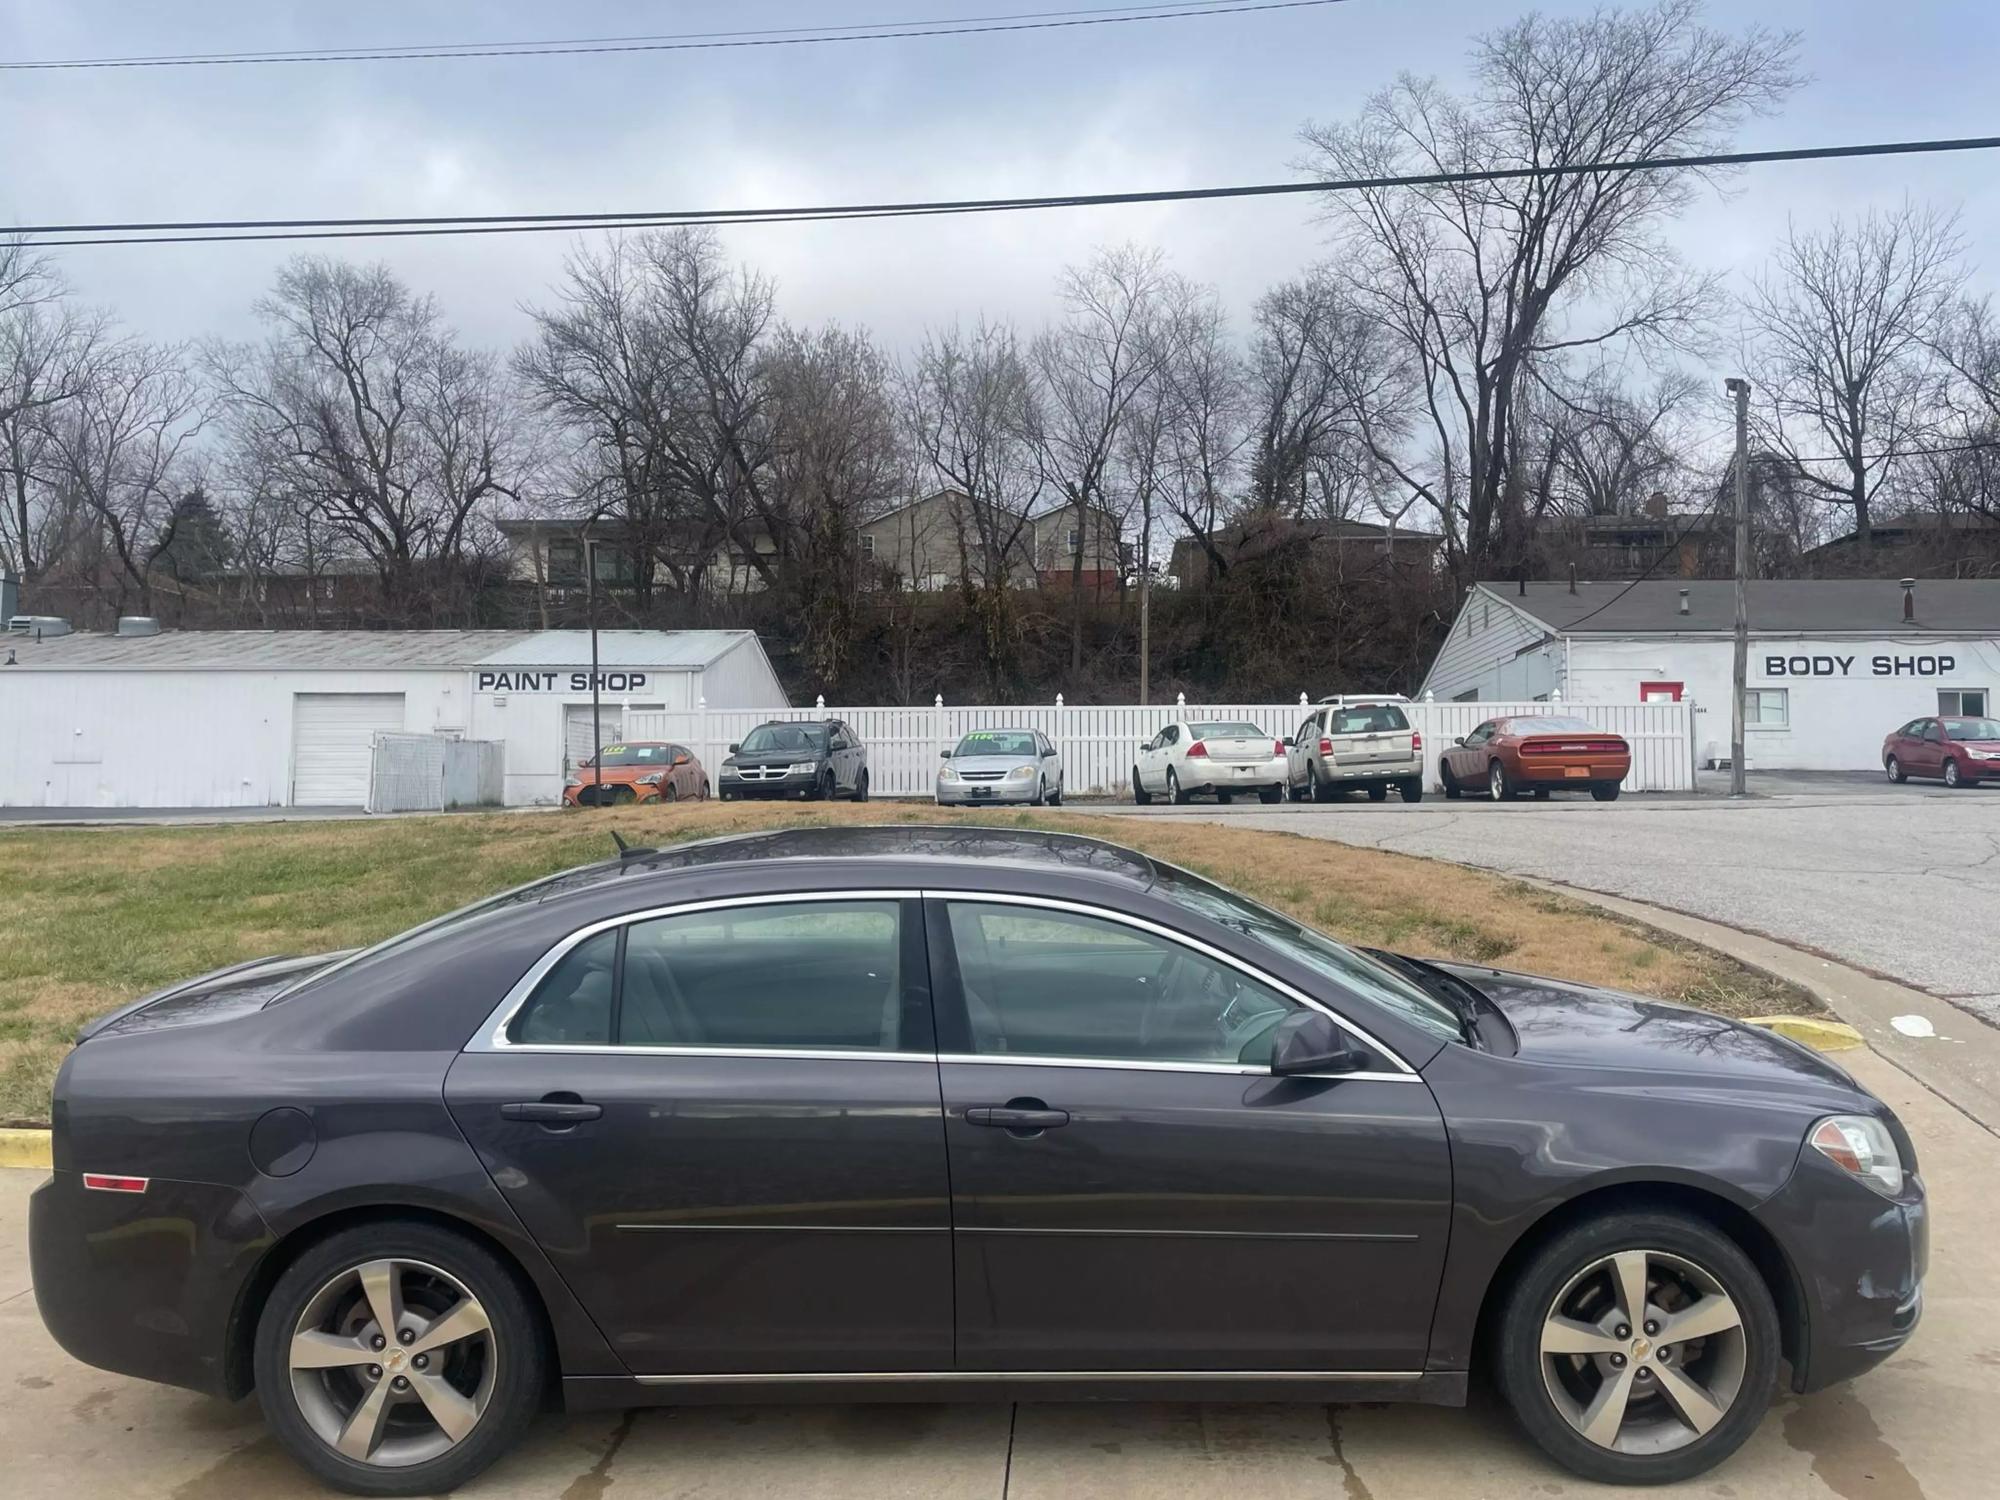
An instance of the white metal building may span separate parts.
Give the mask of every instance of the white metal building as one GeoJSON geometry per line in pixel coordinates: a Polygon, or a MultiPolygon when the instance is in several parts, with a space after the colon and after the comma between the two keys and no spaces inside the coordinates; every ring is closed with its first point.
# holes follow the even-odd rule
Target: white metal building
{"type": "MultiPolygon", "coordinates": [[[[558,800],[566,768],[591,751],[590,635],[585,631],[482,631],[234,631],[0,636],[0,805],[91,807],[361,806],[367,795],[372,740],[377,731],[401,731],[503,742],[505,802],[522,806],[558,800]]],[[[625,712],[695,708],[777,709],[788,701],[753,631],[599,631],[599,689],[606,739],[621,735],[625,712]]]]}
{"type": "MultiPolygon", "coordinates": [[[[1749,583],[1750,650],[1746,697],[1746,763],[1764,769],[1851,770],[1879,768],[1883,736],[1911,718],[1934,714],[1991,714],[2000,700],[2000,580],[1923,580],[1907,591],[1895,580],[1786,580],[1749,583]]],[[[1473,585],[1421,691],[1442,701],[1502,700],[1594,704],[1692,700],[1696,707],[1696,755],[1704,762],[1728,758],[1735,585],[1727,581],[1646,580],[1636,583],[1492,582],[1473,585]]]]}

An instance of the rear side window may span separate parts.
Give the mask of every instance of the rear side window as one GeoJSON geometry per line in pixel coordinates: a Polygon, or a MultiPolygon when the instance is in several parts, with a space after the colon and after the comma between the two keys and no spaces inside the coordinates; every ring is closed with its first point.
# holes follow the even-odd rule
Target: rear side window
{"type": "Polygon", "coordinates": [[[619,1045],[865,1051],[897,1051],[902,1035],[899,908],[895,901],[839,901],[740,906],[636,922],[628,928],[616,1035],[619,1045]]]}
{"type": "Polygon", "coordinates": [[[1338,735],[1401,731],[1410,727],[1407,719],[1400,709],[1391,704],[1339,709],[1333,715],[1332,733],[1338,735]]]}

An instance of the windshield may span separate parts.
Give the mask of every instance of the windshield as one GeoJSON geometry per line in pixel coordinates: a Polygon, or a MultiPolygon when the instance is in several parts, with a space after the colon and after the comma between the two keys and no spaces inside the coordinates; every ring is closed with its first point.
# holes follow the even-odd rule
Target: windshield
{"type": "Polygon", "coordinates": [[[1405,1021],[1442,1040],[1461,1040],[1464,1033],[1452,1010],[1401,975],[1278,912],[1262,906],[1237,893],[1176,868],[1162,867],[1159,891],[1181,905],[1322,974],[1346,992],[1387,1009],[1405,1021]]]}
{"type": "Polygon", "coordinates": [[[824,726],[813,724],[766,724],[753,729],[741,743],[739,752],[749,754],[772,753],[819,753],[824,749],[827,737],[824,726]]]}
{"type": "Polygon", "coordinates": [[[955,756],[1014,756],[1033,757],[1039,753],[1032,733],[1026,731],[1000,730],[970,732],[962,738],[955,750],[955,756]]]}
{"type": "Polygon", "coordinates": [[[671,762],[672,752],[670,746],[661,744],[619,744],[605,746],[599,758],[603,767],[666,765],[671,762]]]}
{"type": "Polygon", "coordinates": [[[1399,708],[1387,705],[1338,709],[1332,715],[1330,732],[1339,735],[1370,732],[1401,731],[1409,728],[1409,723],[1399,708]]]}
{"type": "Polygon", "coordinates": [[[1254,724],[1238,721],[1217,721],[1213,722],[1196,722],[1189,725],[1193,737],[1198,740],[1236,738],[1270,739],[1275,737],[1254,724]]]}
{"type": "Polygon", "coordinates": [[[2000,741],[2000,720],[1981,717],[1955,717],[1942,720],[1946,737],[1960,741],[2000,741]]]}

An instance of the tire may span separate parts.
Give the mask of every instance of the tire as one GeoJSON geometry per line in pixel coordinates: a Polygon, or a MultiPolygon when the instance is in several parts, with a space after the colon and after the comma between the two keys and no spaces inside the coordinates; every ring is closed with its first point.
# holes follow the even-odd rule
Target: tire
{"type": "Polygon", "coordinates": [[[816,801],[831,801],[837,793],[837,782],[830,768],[823,778],[805,793],[806,800],[816,801]]]}
{"type": "Polygon", "coordinates": [[[669,803],[673,803],[679,800],[678,789],[669,782],[664,789],[662,800],[669,803]]]}
{"type": "Polygon", "coordinates": [[[1638,1211],[1603,1215],[1562,1231],[1530,1256],[1504,1295],[1495,1344],[1496,1382],[1523,1429],[1556,1462],[1593,1482],[1655,1485],[1694,1477],[1726,1459],[1754,1432],[1772,1400],[1779,1358],[1780,1330],[1772,1295],[1755,1267],[1735,1242],[1704,1222],[1670,1213],[1638,1211]],[[1737,1322],[1707,1336],[1664,1344],[1667,1359],[1659,1358],[1661,1340],[1621,1320],[1627,1299],[1619,1294],[1620,1272],[1633,1264],[1615,1257],[1637,1253],[1648,1311],[1688,1310],[1719,1294],[1737,1322]],[[1617,1428],[1602,1434],[1636,1449],[1665,1442],[1664,1451],[1625,1451],[1588,1436],[1580,1428],[1587,1400],[1621,1377],[1629,1396],[1617,1428]],[[1569,1320],[1558,1335],[1568,1340],[1580,1333],[1603,1349],[1624,1344],[1621,1354],[1543,1352],[1544,1328],[1560,1308],[1569,1320]],[[1693,1381],[1721,1412],[1705,1433],[1679,1414],[1672,1396],[1693,1381]],[[1620,1358],[1626,1375],[1618,1378],[1603,1360],[1620,1358]]]}
{"type": "Polygon", "coordinates": [[[853,800],[858,803],[866,803],[869,799],[869,772],[864,768],[859,775],[853,796],[853,800]]]}
{"type": "Polygon", "coordinates": [[[712,794],[711,784],[705,777],[700,785],[698,800],[703,801],[709,800],[712,794]]]}
{"type": "Polygon", "coordinates": [[[1136,805],[1145,806],[1151,804],[1152,796],[1142,785],[1137,767],[1135,765],[1132,775],[1133,798],[1136,805]]]}
{"type": "Polygon", "coordinates": [[[1412,776],[1397,784],[1400,795],[1404,803],[1420,803],[1424,798],[1424,784],[1421,776],[1412,776]]]}
{"type": "Polygon", "coordinates": [[[1621,787],[1619,783],[1596,783],[1591,786],[1591,794],[1594,800],[1602,802],[1609,802],[1616,801],[1620,795],[1621,787]]]}
{"type": "Polygon", "coordinates": [[[1030,803],[1031,806],[1040,807],[1047,804],[1047,795],[1046,782],[1038,781],[1036,792],[1030,803]]]}
{"type": "Polygon", "coordinates": [[[612,805],[629,805],[637,801],[637,793],[629,786],[620,786],[612,794],[612,805]]]}
{"type": "Polygon", "coordinates": [[[1062,780],[1059,778],[1056,788],[1049,798],[1049,805],[1056,807],[1062,806],[1064,793],[1062,780]]]}
{"type": "Polygon", "coordinates": [[[1191,800],[1193,795],[1180,785],[1176,772],[1169,768],[1166,781],[1169,798],[1176,805],[1187,805],[1191,800]]]}
{"type": "Polygon", "coordinates": [[[1444,796],[1449,800],[1459,800],[1463,794],[1462,789],[1453,776],[1447,763],[1441,759],[1439,766],[1439,777],[1444,796]]]}
{"type": "Polygon", "coordinates": [[[724,789],[719,795],[719,800],[725,802],[731,802],[737,800],[736,794],[724,789]]]}
{"type": "Polygon", "coordinates": [[[1280,803],[1284,798],[1285,790],[1282,785],[1275,785],[1260,790],[1258,794],[1260,802],[1267,805],[1280,803]]]}
{"type": "Polygon", "coordinates": [[[429,1223],[390,1220],[344,1230],[307,1249],[275,1282],[258,1315],[253,1355],[258,1399],[274,1436],[317,1479],[350,1493],[375,1496],[427,1495],[458,1488],[488,1467],[523,1435],[543,1401],[550,1365],[537,1314],[518,1276],[491,1251],[464,1235],[429,1223]],[[344,1414],[365,1416],[366,1392],[380,1388],[361,1361],[349,1368],[293,1370],[290,1352],[302,1319],[331,1332],[325,1342],[336,1347],[351,1338],[358,1351],[375,1325],[357,1270],[384,1261],[400,1266],[404,1330],[415,1333],[426,1301],[446,1302],[453,1290],[468,1295],[485,1315],[487,1327],[438,1346],[447,1351],[431,1374],[420,1376],[411,1363],[409,1379],[449,1383],[463,1405],[478,1408],[469,1430],[454,1442],[428,1413],[428,1402],[407,1395],[388,1401],[368,1459],[346,1456],[334,1448],[344,1414]]]}
{"type": "Polygon", "coordinates": [[[1897,756],[1892,754],[1885,760],[1885,771],[1888,778],[1893,784],[1904,784],[1907,780],[1907,776],[1897,756]]]}
{"type": "Polygon", "coordinates": [[[1219,805],[1228,805],[1232,803],[1234,794],[1228,791],[1217,791],[1215,795],[1219,805]]]}
{"type": "Polygon", "coordinates": [[[1488,789],[1491,800],[1498,801],[1511,800],[1516,794],[1516,788],[1512,778],[1507,772],[1502,762],[1496,759],[1489,763],[1488,780],[1488,789]]]}
{"type": "Polygon", "coordinates": [[[1386,802],[1389,789],[1387,783],[1370,783],[1366,789],[1368,799],[1372,802],[1386,802]]]}
{"type": "Polygon", "coordinates": [[[1957,759],[1948,758],[1944,761],[1943,770],[1943,782],[1947,788],[1956,790],[1967,783],[1962,776],[1957,759]]]}

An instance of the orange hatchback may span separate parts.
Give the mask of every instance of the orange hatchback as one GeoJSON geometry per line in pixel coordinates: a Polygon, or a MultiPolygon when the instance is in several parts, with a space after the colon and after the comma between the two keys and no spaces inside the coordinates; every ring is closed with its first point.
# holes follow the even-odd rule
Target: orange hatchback
{"type": "Polygon", "coordinates": [[[706,772],[696,756],[684,746],[663,742],[625,742],[605,746],[600,753],[601,779],[596,764],[587,759],[571,773],[562,796],[565,806],[593,806],[642,801],[700,800],[709,797],[710,787],[706,772]]]}
{"type": "Polygon", "coordinates": [[[1441,758],[1438,774],[1446,797],[1456,799],[1470,791],[1484,790],[1495,800],[1507,800],[1525,790],[1542,799],[1558,788],[1588,790],[1597,801],[1616,800],[1631,763],[1629,744],[1620,736],[1600,730],[1578,718],[1558,716],[1525,716],[1490,720],[1454,742],[1441,758]]]}

